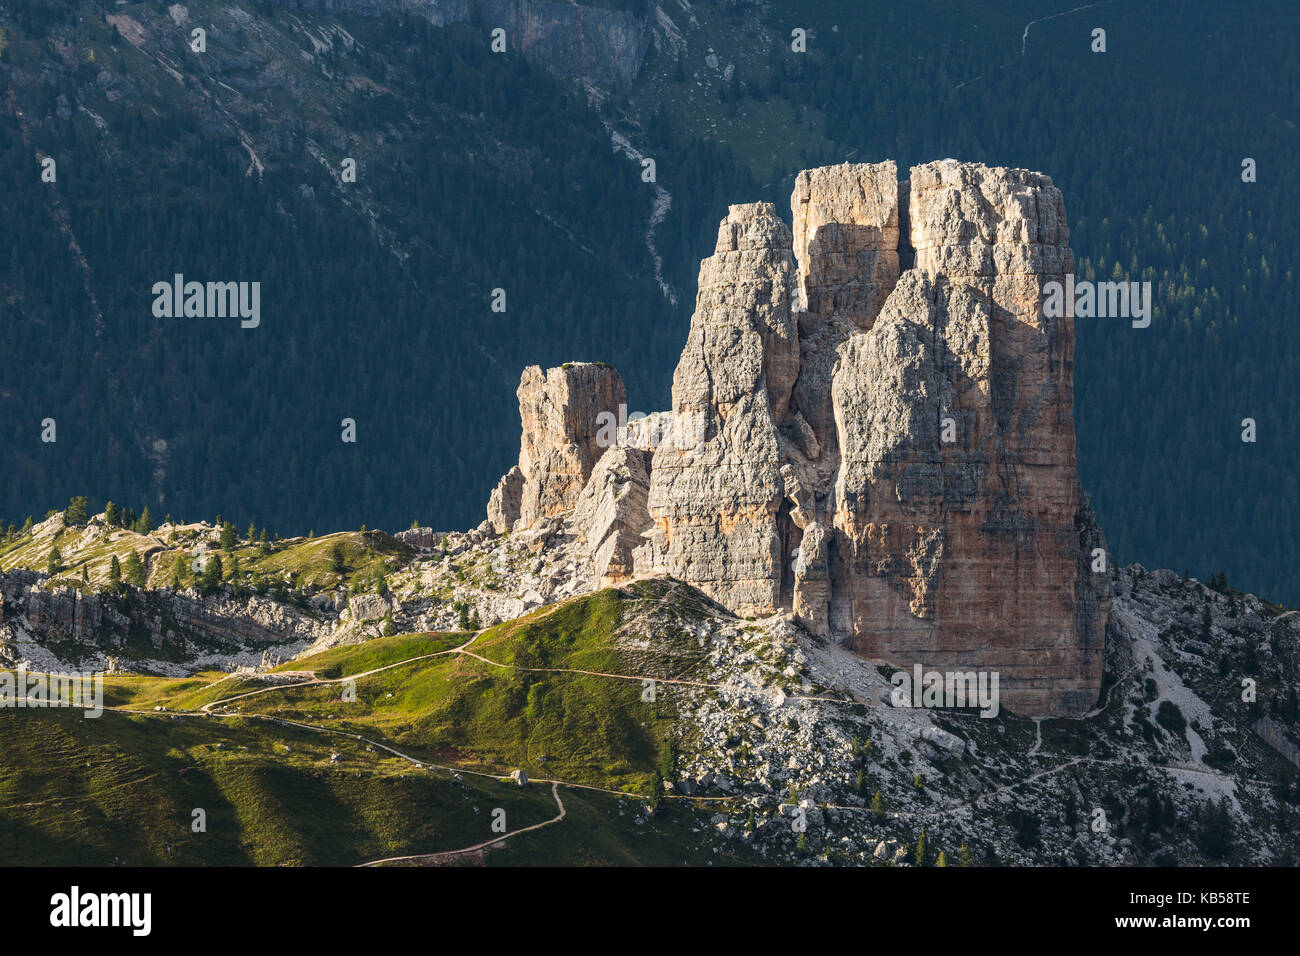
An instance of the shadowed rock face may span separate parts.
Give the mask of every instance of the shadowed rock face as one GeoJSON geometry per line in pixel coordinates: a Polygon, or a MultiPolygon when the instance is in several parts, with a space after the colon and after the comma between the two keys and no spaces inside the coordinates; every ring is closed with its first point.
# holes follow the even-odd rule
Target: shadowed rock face
{"type": "MultiPolygon", "coordinates": [[[[1097,700],[1108,598],[1105,575],[1092,571],[1093,549],[1105,546],[1077,480],[1072,416],[1073,320],[1043,317],[1042,285],[1073,270],[1061,193],[1045,175],[945,160],[916,167],[901,185],[893,163],[834,166],[800,173],[793,196],[793,234],[768,203],[732,207],[721,225],[716,253],[702,264],[695,317],[673,382],[673,421],[697,416],[698,441],[659,443],[646,476],[626,449],[587,488],[576,534],[590,527],[593,572],[603,584],[624,574],[667,573],[694,584],[740,615],[789,611],[810,630],[907,669],[998,672],[1003,705],[1025,714],[1082,714],[1097,700]]],[[[525,483],[548,481],[520,456],[525,483]]],[[[569,489],[581,469],[569,468],[560,484],[569,489]]],[[[570,497],[552,493],[549,515],[570,497]]]]}
{"type": "Polygon", "coordinates": [[[846,164],[803,171],[798,175],[791,201],[794,220],[794,252],[798,259],[798,299],[796,305],[803,366],[795,390],[795,406],[817,440],[812,446],[802,437],[803,427],[794,422],[796,447],[812,465],[817,477],[813,483],[823,497],[838,464],[838,441],[831,404],[831,380],[841,344],[853,333],[869,328],[899,277],[899,218],[897,169],[893,161],[876,164],[846,164]]]}
{"type": "Polygon", "coordinates": [[[885,659],[1001,672],[1003,698],[1014,708],[1030,713],[1082,713],[1097,699],[1106,608],[1105,576],[1091,573],[1092,549],[1103,545],[1077,480],[1072,412],[1073,320],[1043,318],[1041,288],[1073,270],[1062,197],[1049,178],[1034,173],[943,161],[911,170],[909,214],[917,267],[900,281],[871,330],[846,345],[833,391],[845,454],[836,488],[836,524],[846,545],[832,623],[860,653],[885,659]],[[942,421],[951,419],[950,442],[943,441],[942,421]],[[899,607],[881,616],[880,605],[899,607]]]}

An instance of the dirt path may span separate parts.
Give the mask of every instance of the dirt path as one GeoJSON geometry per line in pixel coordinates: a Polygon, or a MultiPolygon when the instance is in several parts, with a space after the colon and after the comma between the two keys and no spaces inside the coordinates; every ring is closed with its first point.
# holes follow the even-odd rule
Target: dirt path
{"type": "MultiPolygon", "coordinates": [[[[307,679],[284,684],[275,684],[252,691],[210,702],[199,709],[201,713],[210,714],[213,708],[235,701],[267,693],[278,690],[345,683],[412,663],[453,654],[468,653],[466,649],[485,631],[480,631],[473,635],[469,640],[455,648],[403,660],[362,672],[337,678],[318,678],[313,671],[280,672],[284,673],[312,675],[307,679]]],[[[227,678],[222,678],[207,686],[212,686],[227,678]]]]}
{"type": "Polygon", "coordinates": [[[558,791],[559,784],[553,781],[551,793],[558,809],[557,815],[545,821],[505,833],[472,846],[454,850],[386,858],[357,865],[361,867],[372,867],[387,864],[407,862],[419,865],[438,865],[459,856],[474,853],[504,842],[512,837],[558,823],[564,820],[567,813],[558,791]]]}
{"type": "MultiPolygon", "coordinates": [[[[643,675],[628,675],[571,668],[551,668],[525,667],[493,661],[467,649],[463,654],[481,662],[495,667],[535,673],[565,673],[599,677],[640,683],[646,681],[658,684],[687,686],[703,689],[722,689],[732,685],[680,679],[650,677],[643,675]]],[[[820,696],[802,695],[790,695],[784,699],[846,703],[837,698],[820,696]]]]}

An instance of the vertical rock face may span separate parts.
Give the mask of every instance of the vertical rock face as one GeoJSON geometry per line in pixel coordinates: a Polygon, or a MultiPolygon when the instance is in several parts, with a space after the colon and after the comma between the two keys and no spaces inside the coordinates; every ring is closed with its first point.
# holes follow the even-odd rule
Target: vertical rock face
{"type": "Polygon", "coordinates": [[[511,468],[494,489],[489,500],[487,520],[496,534],[503,534],[512,530],[520,515],[524,483],[523,475],[517,464],[511,468]]]}
{"type": "Polygon", "coordinates": [[[586,542],[593,568],[593,577],[599,586],[615,584],[632,576],[635,571],[635,551],[643,545],[643,536],[652,526],[647,503],[650,479],[650,453],[636,448],[617,447],[611,449],[600,459],[575,508],[572,523],[586,542]]]}
{"type": "MultiPolygon", "coordinates": [[[[519,469],[522,485],[517,526],[574,509],[569,524],[589,543],[595,584],[641,573],[668,573],[701,588],[740,615],[789,612],[813,632],[832,637],[864,655],[910,669],[997,672],[1002,705],[1025,714],[1082,714],[1097,700],[1108,598],[1105,575],[1092,571],[1093,550],[1105,546],[1077,480],[1072,415],[1073,326],[1070,318],[1044,318],[1042,288],[1074,269],[1061,194],[1045,175],[946,161],[916,167],[900,185],[894,163],[843,165],[800,173],[793,196],[793,234],[768,203],[732,207],[720,226],[716,253],[702,263],[696,311],[674,380],[670,428],[663,413],[619,434],[623,446],[603,458],[580,437],[590,433],[591,413],[622,392],[607,379],[540,383],[540,370],[530,368],[519,391],[525,434],[519,469]],[[590,402],[575,401],[576,388],[589,388],[590,402]],[[665,430],[670,441],[647,440],[665,430]]],[[[513,483],[507,474],[489,509],[494,526],[510,519],[513,483]]]]}
{"type": "MultiPolygon", "coordinates": [[[[786,414],[799,367],[799,341],[790,306],[795,283],[790,232],[770,203],[733,206],[720,226],[715,254],[702,263],[696,307],[687,343],[673,379],[673,413],[677,422],[698,422],[699,442],[661,443],[652,463],[649,510],[663,537],[662,570],[699,586],[706,593],[742,614],[770,614],[779,607],[782,558],[777,518],[783,495],[777,422],[786,414]]],[[[687,433],[691,427],[682,423],[677,431],[687,433]]]]}
{"type": "Polygon", "coordinates": [[[572,510],[595,465],[607,447],[613,446],[616,429],[609,424],[617,421],[620,406],[626,406],[626,393],[620,374],[609,366],[586,363],[573,363],[544,372],[536,365],[524,370],[517,393],[523,430],[518,468],[522,477],[518,522],[527,527],[539,519],[558,515],[572,510]]]}
{"type": "Polygon", "coordinates": [[[836,466],[837,442],[830,400],[830,383],[839,345],[853,332],[869,328],[899,277],[899,219],[897,167],[890,161],[878,164],[847,164],[803,171],[797,177],[792,200],[794,252],[798,260],[798,317],[802,356],[801,376],[795,387],[795,404],[804,424],[794,421],[799,451],[817,464],[819,490],[824,494],[836,466]],[[805,424],[816,438],[812,444],[806,440],[805,424]]]}
{"type": "Polygon", "coordinates": [[[835,317],[847,319],[864,329],[869,328],[899,276],[899,223],[897,166],[893,161],[876,164],[845,164],[802,171],[796,179],[792,200],[794,252],[798,260],[801,310],[824,319],[835,317]]]}
{"type": "Polygon", "coordinates": [[[871,657],[998,671],[1007,705],[1031,713],[1083,713],[1097,696],[1107,598],[1104,575],[1091,573],[1091,550],[1102,542],[1077,480],[1072,412],[1073,320],[1043,318],[1042,284],[1074,270],[1061,194],[1047,177],[1035,173],[944,161],[912,169],[909,214],[916,266],[895,289],[874,327],[844,347],[833,393],[842,439],[848,444],[837,483],[835,522],[846,540],[843,596],[832,624],[853,634],[852,646],[871,657]],[[900,601],[899,610],[882,616],[878,606],[900,601]]]}

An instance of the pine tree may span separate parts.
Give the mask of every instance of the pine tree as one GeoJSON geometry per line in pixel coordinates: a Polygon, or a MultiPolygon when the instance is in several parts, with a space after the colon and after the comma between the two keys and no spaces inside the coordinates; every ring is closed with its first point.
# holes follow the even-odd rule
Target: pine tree
{"type": "Polygon", "coordinates": [[[230,522],[226,522],[221,525],[219,540],[221,549],[229,553],[238,545],[237,532],[234,525],[230,522]]]}
{"type": "Polygon", "coordinates": [[[138,552],[132,550],[127,556],[122,572],[127,582],[139,588],[144,588],[146,579],[146,570],[143,562],[138,552]]]}
{"type": "Polygon", "coordinates": [[[122,570],[118,557],[114,554],[111,558],[108,576],[108,587],[110,592],[117,593],[122,589],[122,570]]]}
{"type": "Polygon", "coordinates": [[[393,636],[396,632],[396,628],[391,607],[384,616],[381,628],[381,635],[385,637],[393,636]]]}
{"type": "Polygon", "coordinates": [[[938,854],[935,864],[936,867],[947,867],[947,861],[945,853],[941,850],[938,854]]]}
{"type": "Polygon", "coordinates": [[[121,520],[121,511],[118,505],[109,500],[105,506],[105,521],[111,527],[119,527],[121,520]]]}
{"type": "Polygon", "coordinates": [[[972,851],[964,842],[959,849],[959,866],[964,867],[970,867],[974,866],[974,857],[972,851]]]}
{"type": "Polygon", "coordinates": [[[916,842],[914,857],[915,866],[921,867],[925,865],[927,855],[926,842],[926,833],[923,828],[916,842]]]}
{"type": "Polygon", "coordinates": [[[204,593],[211,593],[219,589],[223,576],[223,565],[219,555],[212,555],[207,561],[199,576],[198,585],[200,591],[204,593]]]}
{"type": "Polygon", "coordinates": [[[141,513],[136,525],[137,532],[141,534],[150,534],[154,529],[154,523],[147,505],[141,513]]]}
{"type": "Polygon", "coordinates": [[[88,500],[85,496],[74,496],[65,510],[64,517],[64,524],[69,527],[85,525],[89,519],[88,500]]]}
{"type": "Polygon", "coordinates": [[[883,816],[885,813],[885,805],[881,793],[878,789],[873,795],[870,806],[871,811],[878,816],[883,816]]]}
{"type": "Polygon", "coordinates": [[[51,551],[48,560],[47,570],[50,575],[56,575],[60,573],[62,569],[62,556],[59,549],[56,545],[51,551]]]}

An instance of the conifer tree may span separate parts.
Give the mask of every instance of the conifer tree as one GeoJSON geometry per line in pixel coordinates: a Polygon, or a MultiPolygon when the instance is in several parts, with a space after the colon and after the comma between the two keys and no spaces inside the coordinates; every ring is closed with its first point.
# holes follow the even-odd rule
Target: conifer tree
{"type": "Polygon", "coordinates": [[[145,587],[146,575],[146,570],[143,562],[138,552],[133,550],[128,554],[122,569],[123,576],[128,583],[140,588],[145,587]]]}
{"type": "Polygon", "coordinates": [[[85,525],[89,519],[88,500],[85,496],[74,496],[65,510],[64,517],[65,526],[72,527],[85,525]]]}

